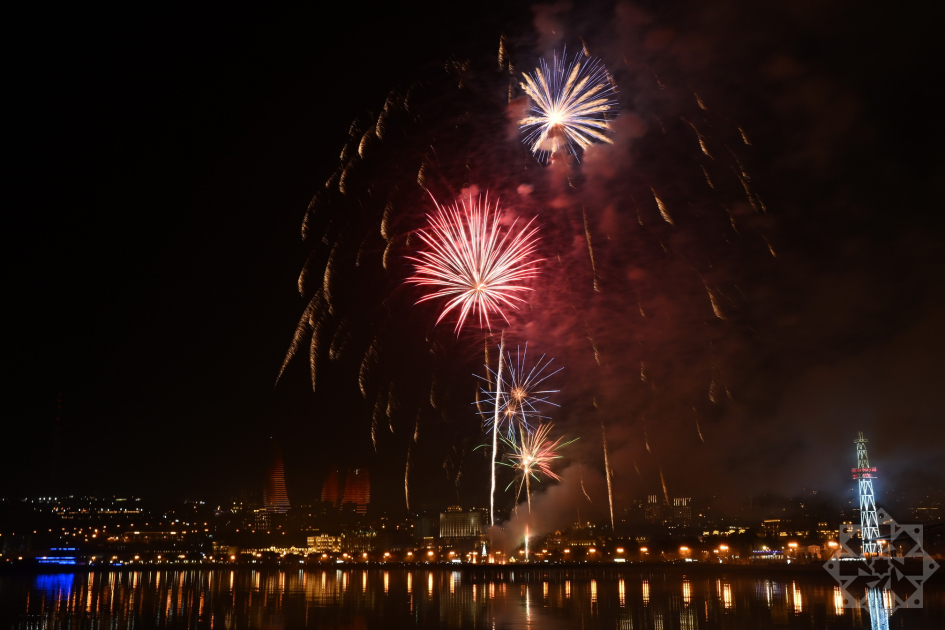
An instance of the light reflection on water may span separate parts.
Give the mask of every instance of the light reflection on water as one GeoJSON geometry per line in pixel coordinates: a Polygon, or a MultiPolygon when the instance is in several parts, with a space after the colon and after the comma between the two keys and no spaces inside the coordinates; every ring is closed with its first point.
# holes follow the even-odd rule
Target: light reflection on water
{"type": "Polygon", "coordinates": [[[671,569],[631,572],[508,571],[494,578],[462,571],[385,569],[331,570],[158,570],[49,574],[0,574],[0,626],[19,629],[100,628],[216,628],[237,629],[344,628],[348,629],[413,627],[418,628],[617,628],[683,630],[790,628],[945,628],[945,591],[940,583],[926,585],[924,610],[901,610],[887,620],[866,610],[844,608],[842,592],[827,577],[812,575],[762,579],[707,572],[685,574],[671,569]]]}

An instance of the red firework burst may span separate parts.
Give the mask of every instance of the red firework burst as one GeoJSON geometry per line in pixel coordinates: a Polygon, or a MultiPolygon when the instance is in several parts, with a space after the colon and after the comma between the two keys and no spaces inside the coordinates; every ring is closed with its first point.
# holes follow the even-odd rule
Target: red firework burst
{"type": "Polygon", "coordinates": [[[532,290],[523,283],[538,274],[537,264],[541,259],[534,258],[537,245],[537,227],[532,220],[519,229],[517,219],[506,229],[499,224],[502,214],[497,200],[492,206],[487,197],[462,199],[450,206],[442,206],[434,200],[436,212],[428,216],[428,226],[417,234],[427,247],[410,259],[415,263],[414,273],[407,282],[429,288],[433,291],[420,299],[416,303],[445,298],[445,303],[437,323],[455,309],[459,314],[455,329],[457,336],[470,314],[478,315],[480,327],[491,328],[490,316],[497,315],[508,321],[504,308],[516,308],[525,301],[517,294],[532,290]]]}

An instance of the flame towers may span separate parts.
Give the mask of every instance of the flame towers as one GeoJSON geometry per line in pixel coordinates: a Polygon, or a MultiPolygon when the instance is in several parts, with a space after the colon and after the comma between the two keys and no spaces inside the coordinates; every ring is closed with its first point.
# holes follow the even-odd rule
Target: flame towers
{"type": "Polygon", "coordinates": [[[263,501],[266,512],[284,514],[289,511],[290,505],[286,489],[283,460],[277,444],[272,441],[272,457],[263,492],[263,501]]]}

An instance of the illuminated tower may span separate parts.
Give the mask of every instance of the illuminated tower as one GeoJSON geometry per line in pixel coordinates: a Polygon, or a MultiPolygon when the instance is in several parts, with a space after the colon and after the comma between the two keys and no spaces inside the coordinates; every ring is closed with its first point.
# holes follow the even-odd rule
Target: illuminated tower
{"type": "Polygon", "coordinates": [[[879,553],[879,531],[874,492],[872,480],[876,478],[876,467],[870,467],[865,444],[867,440],[860,431],[859,436],[855,441],[857,456],[857,467],[852,470],[854,479],[858,480],[859,510],[860,508],[862,551],[863,555],[874,555],[879,553]]]}
{"type": "Polygon", "coordinates": [[[284,467],[281,453],[276,443],[272,441],[273,455],[263,491],[263,500],[265,509],[269,512],[286,513],[290,507],[285,484],[284,467]]]}
{"type": "Polygon", "coordinates": [[[347,472],[341,504],[350,503],[355,504],[357,513],[365,515],[367,506],[370,501],[370,478],[369,471],[365,468],[356,468],[347,472]]]}
{"type": "Polygon", "coordinates": [[[332,470],[323,485],[321,497],[321,502],[329,503],[338,508],[341,499],[343,495],[342,490],[341,478],[339,470],[336,466],[332,470]]]}

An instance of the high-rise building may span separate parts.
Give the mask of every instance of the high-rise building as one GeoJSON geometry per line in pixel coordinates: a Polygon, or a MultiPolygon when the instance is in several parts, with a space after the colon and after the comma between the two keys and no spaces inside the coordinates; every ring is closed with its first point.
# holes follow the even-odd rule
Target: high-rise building
{"type": "Polygon", "coordinates": [[[658,495],[648,495],[645,507],[645,519],[655,524],[663,521],[663,511],[662,504],[659,502],[658,495]]]}
{"type": "Polygon", "coordinates": [[[486,541],[485,533],[488,521],[488,511],[484,509],[476,509],[465,511],[459,506],[451,506],[444,512],[439,514],[439,529],[440,543],[445,547],[451,547],[459,552],[478,550],[486,541]]]}
{"type": "Polygon", "coordinates": [[[276,443],[272,440],[272,457],[264,487],[263,498],[264,506],[267,512],[284,513],[288,512],[290,505],[286,489],[283,462],[280,449],[276,443]]]}
{"type": "Polygon", "coordinates": [[[340,506],[340,502],[343,495],[342,480],[338,467],[334,467],[323,485],[321,497],[321,501],[325,503],[329,503],[336,507],[340,506]]]}
{"type": "Polygon", "coordinates": [[[672,512],[674,520],[680,523],[689,523],[692,519],[692,515],[691,498],[674,498],[672,512]]]}
{"type": "Polygon", "coordinates": [[[444,539],[465,538],[476,538],[484,533],[487,514],[481,510],[464,511],[458,507],[449,507],[445,513],[440,513],[440,537],[444,539]]]}
{"type": "Polygon", "coordinates": [[[367,506],[370,501],[370,477],[368,469],[364,468],[356,468],[347,472],[345,480],[341,503],[342,505],[350,503],[355,505],[357,513],[365,515],[367,506]]]}

